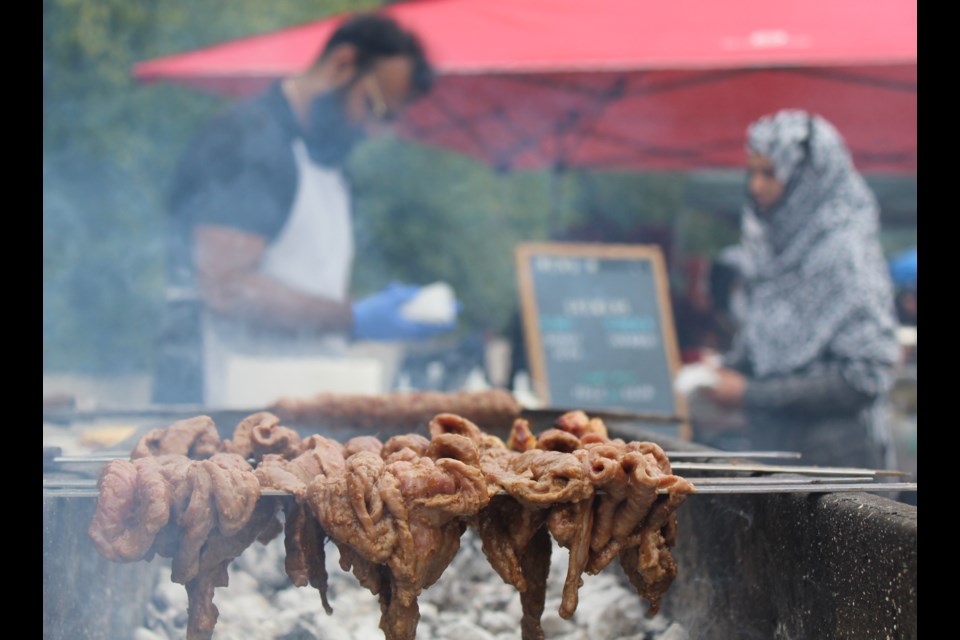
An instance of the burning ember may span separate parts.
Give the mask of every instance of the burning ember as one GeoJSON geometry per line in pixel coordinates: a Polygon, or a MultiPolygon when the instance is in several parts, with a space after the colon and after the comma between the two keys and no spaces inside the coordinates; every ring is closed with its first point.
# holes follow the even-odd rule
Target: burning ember
{"type": "MultiPolygon", "coordinates": [[[[315,591],[294,587],[284,571],[284,545],[279,538],[265,545],[252,545],[230,567],[230,587],[218,601],[220,615],[214,636],[220,640],[248,640],[253,637],[292,640],[372,640],[384,638],[379,625],[380,613],[378,602],[352,576],[340,571],[331,572],[327,593],[335,614],[329,617],[320,609],[315,591]]],[[[518,640],[522,637],[517,623],[522,614],[520,600],[515,589],[495,575],[482,552],[480,540],[470,528],[462,538],[461,549],[441,578],[419,597],[421,617],[416,636],[438,640],[518,640]]],[[[567,640],[687,640],[688,634],[679,623],[667,620],[663,614],[647,617],[624,576],[613,571],[586,577],[580,591],[580,606],[571,620],[563,620],[558,614],[567,567],[567,556],[554,544],[553,558],[547,582],[545,611],[542,622],[545,637],[567,640]]],[[[184,588],[161,577],[146,611],[143,626],[134,633],[134,640],[164,640],[185,637],[187,598],[184,588]]],[[[330,545],[328,562],[334,567],[340,559],[335,545],[330,545]]]]}

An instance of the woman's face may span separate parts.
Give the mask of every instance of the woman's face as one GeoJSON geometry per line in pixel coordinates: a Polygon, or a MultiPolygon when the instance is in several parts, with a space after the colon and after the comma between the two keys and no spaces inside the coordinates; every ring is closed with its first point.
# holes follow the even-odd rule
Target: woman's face
{"type": "Polygon", "coordinates": [[[767,156],[751,152],[748,157],[748,189],[757,204],[760,213],[762,214],[769,210],[782,196],[784,192],[784,184],[776,178],[773,164],[767,156]]]}

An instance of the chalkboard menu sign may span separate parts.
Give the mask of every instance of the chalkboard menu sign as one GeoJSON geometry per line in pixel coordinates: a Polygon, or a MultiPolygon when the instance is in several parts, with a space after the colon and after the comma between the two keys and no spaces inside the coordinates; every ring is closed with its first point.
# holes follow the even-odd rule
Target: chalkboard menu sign
{"type": "Polygon", "coordinates": [[[593,409],[668,416],[685,416],[685,407],[673,389],[673,379],[680,364],[662,253],[658,246],[593,244],[549,243],[518,245],[516,249],[517,268],[522,317],[530,371],[538,396],[551,406],[588,410],[593,409]]]}

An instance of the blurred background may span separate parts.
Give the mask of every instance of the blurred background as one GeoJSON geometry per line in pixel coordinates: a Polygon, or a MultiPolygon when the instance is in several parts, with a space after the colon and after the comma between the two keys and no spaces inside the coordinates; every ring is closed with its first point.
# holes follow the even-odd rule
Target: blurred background
{"type": "MultiPolygon", "coordinates": [[[[135,63],[353,11],[377,8],[381,3],[357,0],[292,1],[143,0],[43,0],[43,360],[45,396],[66,387],[76,390],[108,380],[114,401],[147,402],[154,336],[162,298],[164,196],[177,156],[200,125],[229,102],[227,97],[166,83],[142,84],[132,77],[135,63]]],[[[443,279],[453,285],[465,309],[455,343],[443,346],[445,355],[465,360],[463,373],[484,364],[489,384],[509,386],[510,347],[516,344],[518,304],[512,253],[517,242],[552,240],[656,244],[666,256],[680,351],[688,356],[711,341],[711,266],[724,248],[736,241],[746,175],[740,168],[661,171],[571,167],[513,170],[393,135],[364,143],[348,166],[356,198],[357,259],[353,287],[359,297],[395,280],[425,283],[443,279]],[[500,364],[489,367],[491,352],[500,364]]],[[[917,172],[866,174],[882,205],[882,241],[891,260],[917,244],[917,172]]],[[[438,384],[414,375],[403,378],[404,385],[427,386],[438,384]]],[[[914,266],[913,337],[915,349],[915,270],[914,266]]],[[[423,362],[437,362],[438,356],[427,354],[423,362]]]]}

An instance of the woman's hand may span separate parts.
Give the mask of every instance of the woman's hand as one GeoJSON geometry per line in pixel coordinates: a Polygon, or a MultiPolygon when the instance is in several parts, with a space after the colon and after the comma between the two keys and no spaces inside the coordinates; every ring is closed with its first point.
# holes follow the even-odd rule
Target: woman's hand
{"type": "Polygon", "coordinates": [[[726,368],[721,368],[716,370],[717,381],[713,386],[702,389],[701,394],[717,405],[728,408],[741,407],[746,386],[746,378],[737,371],[726,368]]]}

